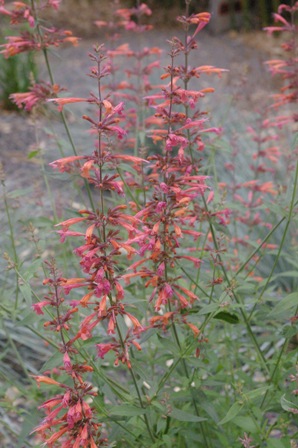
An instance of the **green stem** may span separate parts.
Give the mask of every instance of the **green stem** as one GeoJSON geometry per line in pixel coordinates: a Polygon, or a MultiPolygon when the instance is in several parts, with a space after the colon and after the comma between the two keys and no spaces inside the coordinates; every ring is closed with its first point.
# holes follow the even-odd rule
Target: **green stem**
{"type": "MultiPolygon", "coordinates": [[[[137,382],[135,374],[132,365],[129,369],[129,371],[131,376],[136,390],[140,405],[142,409],[146,409],[145,408],[137,382]]],[[[149,422],[148,416],[144,413],[144,420],[150,437],[153,443],[155,442],[155,438],[152,432],[149,422]]],[[[121,345],[123,350],[125,349],[125,346],[121,332],[117,320],[116,322],[116,326],[121,345]]]]}
{"type": "Polygon", "coordinates": [[[293,213],[294,207],[297,188],[298,178],[298,163],[297,161],[296,166],[293,189],[289,212],[286,225],[284,230],[277,255],[275,258],[275,261],[265,284],[263,287],[259,297],[255,303],[250,314],[248,318],[250,320],[252,316],[257,305],[261,300],[265,291],[266,291],[268,285],[272,277],[274,271],[276,267],[283,247],[286,237],[291,221],[293,213]]]}
{"type": "MultiPolygon", "coordinates": [[[[283,245],[285,236],[289,226],[292,218],[293,212],[296,202],[294,201],[296,196],[297,187],[298,181],[298,163],[297,161],[296,166],[293,190],[292,195],[287,223],[283,236],[282,243],[281,241],[281,246],[283,245]]],[[[270,376],[270,382],[273,382],[275,375],[277,371],[282,358],[282,356],[286,349],[288,342],[288,341],[287,337],[281,349],[273,370],[270,376]]],[[[266,399],[268,395],[268,391],[267,390],[265,394],[261,404],[261,408],[264,406],[266,399]]],[[[271,274],[271,276],[273,271],[272,269],[271,274]]],[[[280,250],[279,253],[280,255],[280,250]]],[[[274,266],[275,268],[275,263],[274,266]]]]}
{"type": "Polygon", "coordinates": [[[30,382],[35,384],[35,383],[31,377],[20,355],[16,346],[9,333],[9,332],[6,327],[4,321],[2,321],[2,323],[5,333],[10,345],[11,345],[12,349],[15,354],[17,360],[20,366],[25,374],[27,378],[30,382]]]}
{"type": "MultiPolygon", "coordinates": [[[[209,213],[208,206],[204,195],[202,195],[203,200],[205,209],[207,214],[207,218],[212,237],[213,243],[215,248],[218,253],[218,257],[223,274],[231,293],[238,304],[242,304],[242,302],[238,296],[233,289],[233,285],[231,281],[228,276],[227,272],[220,254],[218,244],[216,238],[215,230],[210,218],[209,213]]],[[[263,367],[267,374],[269,374],[269,369],[265,358],[262,352],[255,336],[252,330],[247,316],[243,308],[244,307],[240,307],[240,311],[249,335],[251,339],[263,367]]]]}
{"type": "MultiPolygon", "coordinates": [[[[265,237],[258,246],[249,256],[236,272],[234,276],[232,277],[231,281],[232,281],[244,270],[246,266],[249,262],[258,252],[262,247],[269,239],[281,224],[286,220],[286,216],[284,216],[271,230],[265,237]]],[[[294,207],[298,204],[298,200],[294,203],[294,207]]]]}
{"type": "MultiPolygon", "coordinates": [[[[12,429],[11,425],[4,420],[2,419],[0,419],[1,426],[2,426],[8,429],[11,434],[19,439],[19,435],[20,436],[17,432],[12,429]]],[[[32,448],[32,444],[25,440],[22,440],[22,444],[23,443],[27,444],[25,445],[32,448]]],[[[1,435],[2,437],[2,434],[1,435]]]]}
{"type": "Polygon", "coordinates": [[[188,274],[188,273],[178,262],[177,264],[182,271],[185,275],[192,283],[193,284],[207,297],[208,297],[210,301],[211,297],[197,282],[188,274]]]}
{"type": "MultiPolygon", "coordinates": [[[[9,209],[9,205],[7,199],[6,189],[4,180],[1,181],[3,188],[3,192],[5,208],[6,213],[8,221],[9,229],[10,240],[13,253],[13,259],[16,269],[18,266],[18,257],[15,244],[14,231],[11,218],[9,209]]],[[[19,299],[19,290],[18,277],[16,274],[16,297],[14,309],[15,313],[17,311],[19,299]]]]}
{"type": "MultiPolygon", "coordinates": [[[[73,152],[76,157],[78,154],[77,150],[75,145],[68,125],[66,120],[64,111],[63,110],[59,112],[59,113],[67,135],[70,144],[73,152]]],[[[43,49],[43,52],[48,72],[52,85],[55,84],[54,77],[52,72],[50,63],[49,61],[47,49],[43,49]]],[[[90,186],[86,179],[84,179],[84,185],[86,189],[88,197],[92,209],[94,212],[95,208],[94,202],[93,200],[91,191],[90,186]]]]}
{"type": "Polygon", "coordinates": [[[121,169],[118,166],[116,169],[119,176],[125,187],[126,192],[132,200],[132,201],[136,203],[136,204],[140,211],[141,207],[141,206],[137,198],[132,194],[131,190],[127,184],[125,178],[123,177],[121,169]]]}
{"type": "MultiPolygon", "coordinates": [[[[200,417],[200,415],[195,396],[194,391],[190,383],[191,383],[190,377],[187,366],[186,361],[184,357],[180,357],[185,374],[185,375],[189,382],[190,391],[193,405],[197,416],[200,417]]],[[[175,323],[173,322],[171,327],[172,327],[173,332],[175,340],[180,352],[181,352],[181,345],[177,331],[175,323]]],[[[203,422],[199,422],[200,429],[204,440],[205,446],[206,448],[210,446],[206,434],[203,422]]],[[[169,301],[168,303],[169,311],[171,311],[171,305],[169,301]]]]}

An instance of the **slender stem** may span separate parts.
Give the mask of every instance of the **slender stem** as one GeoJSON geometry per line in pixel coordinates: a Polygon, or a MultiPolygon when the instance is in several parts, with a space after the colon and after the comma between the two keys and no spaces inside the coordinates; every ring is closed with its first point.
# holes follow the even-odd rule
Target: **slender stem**
{"type": "MultiPolygon", "coordinates": [[[[295,204],[295,200],[297,188],[298,180],[298,162],[297,160],[296,167],[294,181],[293,190],[292,195],[287,223],[283,236],[280,246],[280,251],[279,249],[278,255],[280,254],[282,246],[284,242],[287,231],[291,221],[295,204]]],[[[288,341],[287,337],[281,349],[273,370],[270,376],[270,382],[273,382],[275,375],[277,371],[282,358],[282,356],[286,349],[288,342],[288,341]]],[[[269,391],[266,391],[266,394],[265,394],[261,404],[261,408],[264,406],[266,399],[268,395],[269,391]]],[[[271,272],[271,276],[272,274],[276,264],[274,264],[274,265],[271,272]]],[[[261,297],[263,293],[263,291],[262,290],[261,297]]],[[[267,281],[266,286],[268,283],[267,281]]]]}
{"type": "MultiPolygon", "coordinates": [[[[13,253],[13,256],[14,266],[16,270],[18,267],[18,257],[15,244],[14,231],[10,214],[9,205],[7,199],[6,189],[4,180],[1,180],[1,181],[3,188],[3,192],[5,208],[6,213],[8,221],[9,229],[10,240],[13,253]]],[[[18,277],[16,274],[16,298],[14,306],[14,311],[16,312],[18,307],[19,297],[19,288],[18,277]]]]}
{"type": "MultiPolygon", "coordinates": [[[[138,386],[135,374],[132,365],[129,369],[129,371],[131,376],[137,393],[140,405],[142,409],[146,409],[145,408],[140,391],[139,387],[138,386]]],[[[153,443],[154,441],[155,443],[155,438],[150,426],[148,417],[145,413],[144,416],[144,420],[150,437],[153,443]]],[[[125,346],[121,332],[117,320],[116,322],[116,326],[121,345],[123,350],[125,349],[125,346]]]]}
{"type": "MultiPolygon", "coordinates": [[[[270,238],[275,232],[282,223],[286,220],[286,216],[282,217],[279,222],[271,229],[258,246],[249,256],[245,261],[239,268],[231,279],[232,282],[244,269],[249,262],[258,252],[261,248],[270,238]]],[[[294,207],[298,204],[298,200],[294,203],[294,207]]]]}
{"type": "MultiPolygon", "coordinates": [[[[243,308],[244,307],[240,307],[240,312],[245,323],[247,330],[262,364],[265,371],[269,374],[269,369],[265,358],[262,352],[255,336],[252,330],[247,316],[243,308]]],[[[231,293],[238,304],[242,304],[242,302],[238,296],[235,292],[233,288],[233,284],[229,278],[225,267],[222,259],[220,253],[218,253],[218,257],[223,274],[231,293]]],[[[207,212],[207,217],[212,237],[213,243],[217,252],[219,251],[218,244],[216,238],[215,230],[210,218],[209,213],[208,206],[204,195],[202,195],[203,200],[206,212],[207,212]]]]}
{"type": "MultiPolygon", "coordinates": [[[[74,155],[78,155],[70,130],[65,117],[64,110],[60,111],[60,116],[63,124],[70,144],[74,155]]],[[[35,4],[35,0],[31,0],[31,6],[35,21],[36,21],[36,30],[41,45],[43,41],[43,36],[42,31],[40,26],[35,4]]],[[[45,62],[50,80],[51,84],[54,85],[55,81],[48,56],[48,51],[46,47],[43,47],[42,51],[44,56],[45,62]]],[[[84,183],[87,193],[90,204],[94,212],[95,208],[90,187],[86,179],[84,179],[84,183]]]]}
{"type": "Polygon", "coordinates": [[[18,362],[26,376],[28,380],[32,383],[34,383],[34,382],[30,376],[29,372],[26,367],[21,356],[20,355],[18,350],[14,342],[11,337],[9,332],[6,327],[4,321],[2,321],[2,324],[7,338],[10,344],[18,362]]]}
{"type": "MultiPolygon", "coordinates": [[[[102,109],[103,107],[101,91],[102,91],[101,84],[101,67],[102,55],[97,55],[98,86],[98,93],[99,115],[99,122],[103,121],[102,120],[103,111],[102,109]]],[[[103,178],[103,152],[101,134],[102,133],[98,132],[98,148],[99,154],[98,158],[99,174],[99,178],[100,184],[102,184],[103,178]]],[[[137,395],[139,400],[140,405],[144,410],[145,408],[138,385],[136,379],[136,377],[132,365],[128,369],[132,378],[137,395]]],[[[144,420],[147,430],[153,443],[156,440],[152,432],[149,422],[148,416],[144,413],[144,420]]],[[[115,319],[115,323],[118,335],[123,352],[125,351],[125,345],[121,331],[116,318],[115,319]]],[[[104,216],[105,212],[104,193],[102,188],[100,188],[100,199],[101,215],[104,216]]],[[[102,239],[105,244],[107,239],[106,230],[106,223],[103,219],[102,226],[102,239]]],[[[112,294],[108,294],[111,306],[115,304],[115,302],[111,295],[112,294]]],[[[110,275],[106,271],[106,278],[109,279],[110,275]]]]}
{"type": "Polygon", "coordinates": [[[207,291],[202,288],[197,281],[192,278],[186,270],[182,267],[180,263],[177,263],[179,267],[185,275],[192,283],[193,284],[207,297],[211,300],[211,296],[207,293],[207,291]]]}
{"type": "Polygon", "coordinates": [[[127,184],[125,179],[120,168],[118,166],[116,169],[119,176],[125,187],[126,192],[132,200],[137,206],[139,210],[141,209],[141,205],[138,200],[133,194],[131,190],[127,184]]]}
{"type": "MultiPolygon", "coordinates": [[[[191,384],[189,384],[192,401],[195,411],[196,414],[199,418],[200,414],[197,404],[196,399],[193,388],[192,388],[191,384]]],[[[173,331],[174,337],[180,352],[181,352],[181,345],[177,331],[176,326],[174,322],[172,322],[172,326],[171,327],[173,331]]],[[[186,361],[183,356],[179,359],[182,361],[183,368],[185,373],[185,375],[189,382],[190,383],[191,382],[186,361]]],[[[205,444],[206,448],[207,447],[209,446],[209,442],[207,438],[204,426],[202,422],[199,422],[199,424],[205,444]]],[[[171,305],[169,301],[168,304],[169,311],[171,311],[171,305]]]]}
{"type": "Polygon", "coordinates": [[[296,166],[293,189],[289,212],[286,225],[284,230],[277,255],[275,258],[275,261],[273,265],[269,275],[256,302],[255,303],[248,318],[248,320],[250,320],[252,316],[257,305],[261,300],[265,291],[266,291],[268,285],[271,280],[274,271],[277,265],[286,237],[291,221],[293,213],[294,206],[297,188],[298,178],[298,163],[297,161],[296,166]]]}

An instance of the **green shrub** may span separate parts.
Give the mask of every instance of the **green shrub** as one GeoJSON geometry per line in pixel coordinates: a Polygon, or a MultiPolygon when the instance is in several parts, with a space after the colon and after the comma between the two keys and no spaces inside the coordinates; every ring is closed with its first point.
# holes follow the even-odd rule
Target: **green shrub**
{"type": "Polygon", "coordinates": [[[37,76],[37,66],[34,60],[34,57],[32,53],[22,53],[24,54],[19,54],[6,59],[3,55],[0,55],[0,101],[3,108],[7,110],[19,110],[17,106],[10,99],[10,95],[13,93],[27,92],[33,80],[36,80],[37,76]]]}

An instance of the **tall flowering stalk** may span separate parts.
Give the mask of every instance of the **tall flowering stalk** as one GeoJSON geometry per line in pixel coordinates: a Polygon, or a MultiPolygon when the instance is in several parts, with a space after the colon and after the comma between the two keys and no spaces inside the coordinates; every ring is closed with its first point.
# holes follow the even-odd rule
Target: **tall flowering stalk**
{"type": "MultiPolygon", "coordinates": [[[[182,53],[196,49],[195,38],[198,33],[208,23],[210,16],[207,12],[179,18],[182,22],[196,26],[195,32],[186,38],[185,46],[177,37],[170,40],[171,50],[169,54],[171,61],[160,79],[169,81],[159,94],[146,96],[149,105],[155,109],[155,118],[160,120],[164,127],[150,131],[147,134],[156,142],[162,142],[164,148],[162,154],[152,155],[147,158],[151,163],[152,174],[147,177],[152,187],[152,196],[136,215],[143,225],[140,230],[129,243],[138,243],[138,252],[142,258],[130,266],[131,273],[124,274],[123,278],[129,283],[133,278],[141,278],[145,287],[152,290],[148,301],[153,303],[156,314],[150,318],[150,325],[165,332],[170,329],[178,351],[182,351],[182,345],[179,334],[178,326],[192,334],[191,345],[198,358],[200,354],[200,345],[205,339],[201,336],[199,327],[187,316],[192,307],[198,307],[199,298],[192,289],[185,286],[185,277],[181,275],[180,264],[192,265],[199,270],[202,260],[196,255],[190,255],[194,247],[184,247],[183,238],[188,237],[195,242],[201,235],[199,229],[200,223],[206,219],[199,211],[197,203],[210,188],[206,182],[207,176],[200,174],[200,165],[194,153],[200,154],[204,147],[201,134],[210,133],[219,133],[219,129],[206,127],[206,120],[196,108],[198,100],[215,89],[189,90],[185,81],[185,69],[190,77],[199,78],[202,73],[221,73],[222,70],[209,66],[192,68],[175,65],[176,58],[182,53]],[[195,109],[192,117],[188,113],[188,108],[195,109]],[[181,107],[186,106],[185,112],[181,111],[181,107]]],[[[191,390],[192,404],[198,419],[200,414],[196,392],[191,390]]],[[[208,436],[203,424],[199,422],[201,435],[205,446],[209,446],[208,436]]],[[[192,375],[189,371],[186,361],[182,358],[182,364],[185,375],[190,384],[192,375]]]]}
{"type": "MultiPolygon", "coordinates": [[[[186,260],[192,262],[197,268],[201,263],[201,259],[180,253],[180,241],[184,234],[189,235],[196,239],[200,236],[200,232],[188,228],[194,227],[197,220],[196,212],[192,206],[193,201],[210,188],[206,184],[207,177],[198,173],[199,168],[186,153],[186,149],[191,143],[196,145],[197,150],[202,150],[203,144],[201,138],[202,133],[219,131],[214,128],[205,128],[205,119],[196,114],[192,119],[182,112],[176,112],[174,108],[190,101],[194,106],[201,97],[214,90],[209,88],[198,91],[189,91],[177,85],[182,75],[182,68],[174,66],[174,60],[182,51],[180,39],[174,38],[171,42],[172,49],[170,53],[171,63],[166,69],[166,73],[160,77],[171,81],[164,87],[161,94],[147,96],[148,103],[156,110],[155,117],[163,120],[165,128],[149,131],[149,134],[154,141],[164,141],[164,154],[147,157],[152,163],[152,173],[149,178],[150,182],[154,187],[151,200],[136,214],[137,218],[142,220],[144,230],[129,242],[136,242],[139,246],[139,254],[152,253],[149,257],[143,258],[131,267],[135,272],[124,276],[126,280],[139,276],[143,278],[148,277],[147,286],[152,285],[154,289],[150,300],[155,299],[155,310],[159,311],[161,307],[175,302],[179,309],[188,307],[197,299],[196,295],[179,285],[178,278],[168,278],[168,271],[174,268],[179,260],[186,260]],[[153,265],[150,271],[145,267],[137,272],[137,267],[151,260],[153,265]],[[164,100],[160,105],[157,100],[164,100]],[[188,130],[193,131],[188,136],[188,130]]],[[[190,49],[196,34],[209,22],[209,16],[206,12],[188,17],[189,23],[197,24],[197,28],[189,42],[190,49]]],[[[192,71],[199,76],[200,71],[220,71],[212,67],[198,67],[192,71]]]]}
{"type": "MultiPolygon", "coordinates": [[[[287,56],[283,59],[266,61],[272,74],[281,76],[284,82],[279,94],[273,95],[273,103],[271,107],[274,110],[285,109],[285,113],[272,120],[265,120],[263,125],[271,125],[279,127],[277,128],[288,127],[294,134],[293,151],[292,158],[293,162],[289,171],[293,173],[293,177],[292,184],[288,186],[290,193],[290,200],[287,206],[287,216],[286,223],[278,249],[276,258],[269,276],[262,289],[259,298],[261,300],[272,276],[281,253],[295,215],[295,210],[297,206],[298,172],[298,160],[297,156],[298,152],[297,139],[297,114],[294,108],[298,101],[298,76],[297,37],[298,29],[296,21],[296,16],[298,9],[298,2],[292,1],[291,6],[283,4],[279,6],[274,18],[279,25],[265,28],[269,33],[280,31],[290,36],[289,40],[282,44],[282,48],[287,56]],[[283,15],[285,12],[289,18],[288,21],[283,15]]],[[[290,338],[286,337],[284,342],[281,347],[279,356],[275,362],[270,377],[270,381],[273,381],[276,377],[280,368],[282,355],[286,350],[290,338]]],[[[296,306],[293,317],[290,320],[291,326],[296,324],[298,312],[298,307],[296,306]]],[[[269,393],[267,392],[262,401],[261,407],[265,407],[269,393]]],[[[290,411],[297,415],[297,406],[290,411]]],[[[293,241],[295,241],[296,231],[294,230],[294,236],[293,241]]],[[[296,377],[292,376],[292,380],[296,377]]],[[[293,391],[294,395],[297,393],[293,391]]]]}
{"type": "MultiPolygon", "coordinates": [[[[150,79],[151,73],[160,66],[160,61],[161,49],[157,47],[142,47],[142,42],[145,33],[152,30],[152,25],[142,23],[144,18],[151,16],[152,12],[150,8],[144,3],[138,1],[136,7],[116,9],[114,16],[114,21],[109,22],[99,21],[94,22],[97,26],[107,28],[113,34],[107,37],[111,41],[111,46],[107,49],[107,54],[111,62],[111,79],[106,87],[111,91],[111,97],[120,100],[125,101],[126,107],[125,122],[126,136],[122,141],[122,146],[124,149],[133,148],[133,152],[135,156],[145,157],[148,153],[148,149],[146,145],[146,129],[150,126],[151,121],[146,110],[144,96],[149,94],[153,89],[158,87],[151,84],[150,79]],[[136,35],[138,40],[137,49],[133,49],[128,43],[122,44],[117,46],[116,43],[121,35],[120,33],[123,29],[136,35]],[[119,66],[119,61],[124,60],[126,57],[130,64],[121,75],[120,81],[117,73],[119,66]]],[[[146,200],[146,183],[145,168],[142,163],[136,171],[134,176],[131,172],[120,172],[122,178],[125,182],[127,193],[139,202],[140,193],[144,198],[140,200],[146,200]]]]}
{"type": "MultiPolygon", "coordinates": [[[[298,2],[292,2],[292,6],[283,4],[278,7],[278,11],[273,16],[277,25],[265,28],[271,35],[274,32],[281,32],[285,35],[289,36],[288,40],[282,44],[282,49],[286,56],[282,59],[275,59],[267,61],[266,63],[272,75],[281,77],[284,82],[279,94],[273,94],[273,103],[271,107],[276,110],[287,107],[288,110],[285,114],[276,116],[272,123],[276,126],[281,127],[289,123],[296,123],[298,119],[295,107],[298,100],[298,66],[297,43],[297,24],[295,20],[295,16],[298,10],[298,2]]],[[[297,131],[297,127],[294,125],[293,129],[297,131]]]]}
{"type": "Polygon", "coordinates": [[[101,446],[106,446],[107,439],[101,436],[101,425],[95,421],[94,410],[89,404],[97,394],[90,383],[84,379],[84,375],[89,374],[94,369],[85,362],[78,362],[78,350],[73,346],[69,337],[69,332],[73,315],[79,311],[77,307],[64,306],[64,292],[61,286],[61,277],[55,266],[54,261],[47,263],[50,271],[50,277],[43,282],[50,287],[50,293],[46,296],[44,301],[33,305],[37,314],[44,314],[43,308],[47,307],[53,314],[53,319],[45,322],[44,326],[58,333],[61,339],[60,350],[63,355],[63,365],[59,367],[61,373],[66,374],[70,379],[63,383],[47,375],[34,376],[38,384],[45,384],[59,387],[61,392],[43,403],[39,408],[46,412],[46,416],[34,431],[47,447],[76,448],[82,447],[95,448],[101,446]]]}
{"type": "MultiPolygon", "coordinates": [[[[97,135],[96,150],[89,156],[72,156],[52,162],[51,166],[62,172],[66,171],[80,160],[82,164],[80,175],[96,188],[99,195],[98,207],[95,211],[84,209],[79,211],[80,217],[67,219],[58,225],[63,228],[59,231],[62,242],[67,237],[85,237],[85,243],[75,249],[75,253],[80,259],[81,268],[85,276],[80,278],[59,279],[59,287],[63,289],[66,295],[76,288],[86,288],[88,292],[79,300],[72,303],[76,310],[80,307],[88,311],[86,317],[81,321],[79,330],[67,344],[72,345],[78,340],[86,341],[91,338],[99,324],[103,325],[107,334],[107,342],[102,342],[97,345],[98,356],[103,359],[108,352],[114,352],[116,366],[120,362],[128,367],[135,385],[140,406],[144,406],[132,367],[129,351],[131,346],[141,349],[137,339],[143,329],[138,319],[128,311],[123,300],[125,296],[117,266],[124,251],[130,259],[136,251],[130,244],[122,240],[120,229],[124,229],[130,238],[134,236],[138,219],[126,213],[127,206],[123,203],[112,208],[107,207],[105,196],[106,192],[114,192],[120,197],[124,197],[123,186],[118,174],[113,172],[120,162],[131,163],[135,166],[145,161],[137,157],[126,154],[119,154],[114,152],[114,138],[121,140],[127,134],[119,124],[123,115],[123,102],[113,106],[108,96],[102,97],[102,79],[110,74],[110,65],[104,54],[102,46],[95,48],[90,57],[94,65],[91,69],[91,76],[96,79],[98,86],[98,95],[91,94],[90,98],[57,98],[53,101],[62,109],[65,104],[84,101],[91,103],[99,110],[95,118],[86,115],[82,117],[91,124],[93,133],[97,135]],[[130,324],[125,336],[120,329],[119,320],[122,316],[129,320],[130,324]],[[88,226],[84,233],[71,230],[72,226],[80,223],[88,226]]],[[[154,439],[146,414],[144,420],[152,440],[154,439]]]]}

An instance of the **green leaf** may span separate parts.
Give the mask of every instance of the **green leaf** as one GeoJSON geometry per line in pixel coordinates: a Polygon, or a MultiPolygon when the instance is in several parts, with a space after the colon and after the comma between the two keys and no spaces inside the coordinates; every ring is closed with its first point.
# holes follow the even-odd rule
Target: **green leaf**
{"type": "Polygon", "coordinates": [[[167,338],[163,337],[158,334],[157,336],[160,343],[163,347],[167,349],[173,354],[177,355],[178,349],[177,350],[177,345],[171,340],[167,338]]]}
{"type": "Polygon", "coordinates": [[[35,151],[31,151],[27,156],[27,157],[29,160],[37,156],[40,152],[40,150],[33,150],[35,151]]]}
{"type": "Polygon", "coordinates": [[[8,193],[8,197],[11,199],[14,199],[28,194],[30,190],[28,188],[24,189],[26,188],[22,189],[17,189],[12,191],[8,193]]]}
{"type": "Polygon", "coordinates": [[[281,439],[277,439],[269,438],[267,441],[267,447],[270,448],[285,448],[289,446],[290,445],[284,445],[283,441],[281,439]]]}
{"type": "Polygon", "coordinates": [[[232,314],[228,312],[224,311],[221,311],[212,318],[224,321],[232,324],[236,324],[239,323],[239,318],[236,314],[232,314]]]}
{"type": "Polygon", "coordinates": [[[197,422],[206,421],[207,419],[186,412],[178,409],[177,408],[173,408],[170,415],[171,417],[176,419],[180,421],[189,422],[197,422]]]}
{"type": "Polygon", "coordinates": [[[51,370],[52,369],[56,367],[59,367],[62,363],[62,356],[60,352],[56,352],[46,361],[42,367],[41,371],[51,370]]]}
{"type": "Polygon", "coordinates": [[[198,314],[201,315],[209,314],[214,312],[218,310],[219,308],[219,304],[213,303],[202,307],[198,314]]]}
{"type": "Polygon", "coordinates": [[[167,419],[165,418],[158,418],[156,425],[156,433],[159,434],[163,434],[166,428],[167,424],[167,419]]]}
{"type": "Polygon", "coordinates": [[[296,308],[298,305],[298,292],[294,292],[281,300],[279,302],[270,313],[269,312],[268,318],[275,317],[283,313],[288,310],[296,308]]]}
{"type": "Polygon", "coordinates": [[[284,410],[288,412],[292,412],[292,409],[297,409],[297,405],[290,401],[285,398],[285,395],[283,395],[280,400],[281,405],[284,410]]]}
{"type": "Polygon", "coordinates": [[[264,395],[267,391],[268,390],[273,388],[272,384],[271,386],[264,386],[253,390],[249,392],[243,394],[246,399],[251,400],[252,400],[259,397],[260,396],[264,395]]]}
{"type": "Polygon", "coordinates": [[[240,416],[234,418],[233,423],[240,427],[241,428],[245,431],[252,433],[254,433],[258,431],[258,429],[255,422],[254,421],[251,417],[240,416]]]}
{"type": "Polygon", "coordinates": [[[202,401],[201,406],[202,410],[203,408],[207,414],[218,424],[219,418],[215,407],[211,401],[202,401]]]}
{"type": "Polygon", "coordinates": [[[37,317],[35,312],[32,310],[31,309],[29,313],[28,313],[22,318],[17,322],[16,321],[15,326],[19,326],[26,327],[26,325],[29,329],[29,325],[37,321],[37,317]]]}
{"type": "Polygon", "coordinates": [[[18,286],[26,302],[27,306],[31,307],[32,303],[32,294],[31,287],[27,284],[22,284],[18,286]]]}
{"type": "Polygon", "coordinates": [[[132,417],[144,414],[146,410],[142,408],[139,408],[135,406],[127,404],[128,405],[124,404],[123,405],[115,406],[110,409],[110,414],[112,415],[119,416],[132,417]]]}
{"type": "Polygon", "coordinates": [[[172,440],[169,435],[164,434],[162,438],[162,441],[164,445],[165,443],[167,447],[170,448],[172,447],[172,440]]]}
{"type": "Polygon", "coordinates": [[[241,410],[243,406],[243,404],[239,404],[237,401],[236,403],[234,403],[227,413],[225,417],[217,424],[222,425],[230,421],[236,417],[238,415],[241,410]]]}

